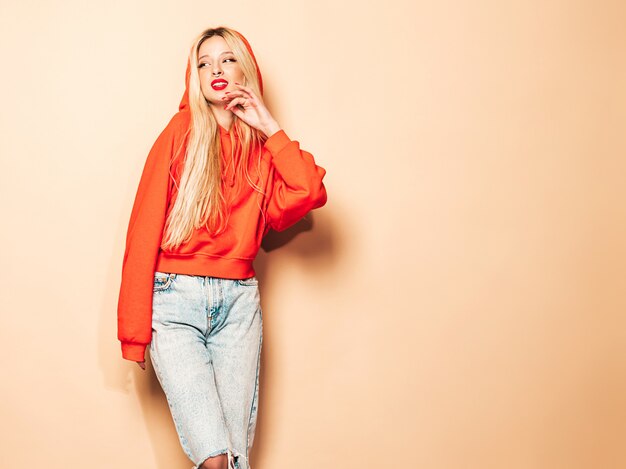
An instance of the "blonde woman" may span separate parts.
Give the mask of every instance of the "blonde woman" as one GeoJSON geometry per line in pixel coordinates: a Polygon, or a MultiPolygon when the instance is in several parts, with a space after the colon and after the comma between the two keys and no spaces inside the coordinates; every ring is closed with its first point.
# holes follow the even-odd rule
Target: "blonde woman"
{"type": "Polygon", "coordinates": [[[165,394],[183,450],[194,463],[193,469],[248,469],[257,418],[259,369],[262,340],[262,317],[258,283],[253,266],[262,239],[269,230],[282,231],[300,220],[307,212],[325,205],[327,196],[323,180],[326,170],[316,164],[311,153],[301,149],[298,141],[290,139],[263,103],[263,79],[249,43],[239,32],[225,26],[204,30],[192,43],[187,65],[185,91],[177,112],[158,137],[147,158],[132,209],[127,234],[118,307],[118,337],[124,359],[135,361],[145,371],[145,351],[148,345],[155,372],[165,394]]]}

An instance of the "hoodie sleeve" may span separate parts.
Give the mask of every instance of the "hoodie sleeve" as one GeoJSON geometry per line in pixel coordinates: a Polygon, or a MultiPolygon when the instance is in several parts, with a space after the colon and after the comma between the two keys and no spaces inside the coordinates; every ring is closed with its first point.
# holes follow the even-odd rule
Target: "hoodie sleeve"
{"type": "Polygon", "coordinates": [[[313,155],[305,150],[301,150],[298,142],[290,139],[282,128],[269,137],[264,144],[272,156],[272,165],[274,169],[273,185],[268,206],[268,217],[270,227],[277,231],[282,231],[290,227],[312,210],[324,206],[327,200],[327,191],[322,181],[327,171],[315,163],[313,155]]]}
{"type": "Polygon", "coordinates": [[[118,304],[118,339],[121,343],[122,357],[134,361],[143,361],[146,347],[151,341],[152,300],[154,271],[162,237],[170,187],[169,174],[170,162],[175,146],[179,144],[180,119],[172,118],[153,145],[145,163],[134,202],[127,231],[118,304]]]}

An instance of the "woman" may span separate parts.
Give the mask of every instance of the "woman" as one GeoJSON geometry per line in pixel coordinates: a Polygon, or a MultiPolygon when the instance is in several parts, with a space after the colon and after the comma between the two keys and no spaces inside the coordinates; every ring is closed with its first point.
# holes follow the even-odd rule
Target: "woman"
{"type": "Polygon", "coordinates": [[[187,65],[185,91],[177,112],[157,139],[147,157],[131,213],[127,234],[118,307],[118,334],[124,359],[135,361],[145,370],[145,349],[150,343],[150,355],[158,380],[164,390],[183,450],[194,463],[193,468],[249,468],[248,457],[256,426],[260,357],[262,342],[262,319],[258,283],[253,266],[262,238],[271,228],[279,232],[298,222],[308,211],[323,206],[328,198],[322,180],[326,171],[315,163],[313,156],[304,150],[282,130],[262,101],[262,77],[249,43],[240,33],[224,26],[205,30],[192,44],[187,65]]]}

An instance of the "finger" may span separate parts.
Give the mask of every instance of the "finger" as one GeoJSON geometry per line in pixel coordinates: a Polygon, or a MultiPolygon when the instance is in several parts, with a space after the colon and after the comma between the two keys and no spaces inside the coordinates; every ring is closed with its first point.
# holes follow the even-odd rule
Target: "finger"
{"type": "Polygon", "coordinates": [[[236,105],[240,105],[244,106],[247,99],[249,99],[250,98],[237,97],[229,102],[225,107],[225,109],[229,109],[233,107],[236,107],[236,105]]]}
{"type": "Polygon", "coordinates": [[[257,97],[256,96],[251,88],[240,84],[235,83],[235,87],[236,85],[239,89],[238,91],[244,92],[246,94],[251,98],[253,99],[257,97]]]}
{"type": "Polygon", "coordinates": [[[234,90],[236,91],[229,92],[225,92],[225,96],[221,99],[232,99],[236,97],[248,97],[248,95],[242,91],[240,90],[234,90]]]}
{"type": "Polygon", "coordinates": [[[262,99],[256,95],[252,88],[237,83],[233,83],[240,89],[236,90],[245,93],[248,97],[250,104],[254,107],[264,106],[264,103],[262,99]]]}

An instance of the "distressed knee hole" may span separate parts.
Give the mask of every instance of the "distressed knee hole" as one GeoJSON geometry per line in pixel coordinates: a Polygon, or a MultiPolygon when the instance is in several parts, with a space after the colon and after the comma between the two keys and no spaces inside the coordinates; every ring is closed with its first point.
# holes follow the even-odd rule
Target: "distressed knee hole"
{"type": "Polygon", "coordinates": [[[242,469],[242,462],[239,461],[243,458],[241,455],[233,453],[229,448],[222,453],[212,456],[208,458],[200,465],[200,469],[222,469],[224,466],[224,462],[226,462],[226,469],[242,469]]]}
{"type": "Polygon", "coordinates": [[[225,467],[223,462],[227,462],[227,453],[222,453],[209,457],[202,462],[199,469],[221,469],[225,467]]]}

